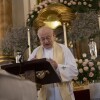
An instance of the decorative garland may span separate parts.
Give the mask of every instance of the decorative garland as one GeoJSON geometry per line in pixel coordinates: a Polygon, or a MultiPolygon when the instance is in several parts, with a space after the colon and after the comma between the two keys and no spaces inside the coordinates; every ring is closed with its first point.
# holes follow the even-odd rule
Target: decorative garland
{"type": "MultiPolygon", "coordinates": [[[[66,6],[71,8],[73,11],[74,12],[78,12],[82,13],[87,12],[91,10],[99,10],[99,9],[98,1],[100,0],[59,0],[58,4],[59,3],[60,3],[66,6]]],[[[53,3],[53,0],[46,0],[40,3],[38,4],[40,5],[35,6],[31,13],[29,13],[29,16],[26,23],[27,23],[27,26],[32,27],[33,26],[33,22],[37,17],[39,12],[44,8],[48,6],[48,5],[53,3]]]]}

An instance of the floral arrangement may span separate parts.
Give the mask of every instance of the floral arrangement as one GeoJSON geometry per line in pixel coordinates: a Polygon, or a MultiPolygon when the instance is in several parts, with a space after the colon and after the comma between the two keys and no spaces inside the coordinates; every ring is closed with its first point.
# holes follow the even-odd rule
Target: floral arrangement
{"type": "Polygon", "coordinates": [[[76,19],[71,22],[71,27],[68,31],[68,38],[72,40],[74,41],[72,42],[79,41],[80,41],[84,39],[88,39],[90,37],[96,38],[94,37],[98,36],[99,38],[100,34],[99,24],[98,17],[98,13],[95,11],[90,11],[92,12],[78,13],[77,14],[77,15],[76,19]]]}
{"type": "MultiPolygon", "coordinates": [[[[3,40],[2,41],[2,45],[1,45],[3,53],[3,55],[6,55],[4,56],[9,55],[13,55],[15,51],[16,52],[23,52],[27,46],[28,44],[27,28],[28,27],[12,27],[8,29],[5,35],[5,39],[3,40]]],[[[36,46],[37,47],[38,44],[37,37],[35,30],[32,28],[30,28],[31,42],[32,42],[31,47],[33,50],[36,46]]]]}
{"type": "Polygon", "coordinates": [[[95,59],[94,57],[90,58],[89,59],[86,53],[83,53],[82,57],[83,58],[78,60],[77,58],[76,61],[78,66],[78,70],[79,72],[78,76],[74,78],[75,83],[76,82],[80,82],[83,83],[89,81],[87,82],[92,82],[96,80],[98,80],[98,79],[100,76],[100,62],[95,59]]]}
{"type": "MultiPolygon", "coordinates": [[[[92,10],[99,10],[99,8],[98,1],[100,0],[57,0],[56,2],[60,3],[66,6],[71,8],[73,11],[74,12],[86,12],[92,10]]],[[[54,0],[44,0],[44,1],[40,3],[36,6],[34,8],[29,14],[29,16],[27,20],[27,26],[33,27],[31,26],[33,26],[33,22],[37,17],[39,12],[48,5],[55,2],[54,0]]]]}
{"type": "Polygon", "coordinates": [[[27,43],[27,28],[25,27],[15,27],[17,28],[13,27],[10,27],[7,31],[5,35],[5,38],[2,42],[2,43],[1,47],[2,46],[3,55],[13,55],[14,52],[18,51],[22,51],[25,45],[26,47],[27,43]]]}

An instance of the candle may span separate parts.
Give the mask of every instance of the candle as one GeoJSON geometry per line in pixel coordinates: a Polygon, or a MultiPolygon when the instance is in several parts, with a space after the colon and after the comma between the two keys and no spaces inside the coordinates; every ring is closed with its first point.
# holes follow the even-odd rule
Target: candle
{"type": "Polygon", "coordinates": [[[66,30],[66,23],[64,21],[63,26],[64,36],[64,40],[66,47],[67,45],[67,37],[66,33],[67,35],[66,30]]]}
{"type": "Polygon", "coordinates": [[[28,38],[28,42],[29,50],[29,56],[31,53],[31,44],[30,33],[30,29],[28,28],[27,34],[28,38]]]}
{"type": "Polygon", "coordinates": [[[100,15],[98,15],[99,27],[100,30],[100,15]]]}

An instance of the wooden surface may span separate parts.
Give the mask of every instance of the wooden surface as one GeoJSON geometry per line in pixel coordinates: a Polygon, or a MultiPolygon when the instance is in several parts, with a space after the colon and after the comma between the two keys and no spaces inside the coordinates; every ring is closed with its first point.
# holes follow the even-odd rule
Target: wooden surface
{"type": "Polygon", "coordinates": [[[75,99],[76,100],[90,100],[90,93],[89,89],[85,89],[85,90],[74,91],[75,99]]]}

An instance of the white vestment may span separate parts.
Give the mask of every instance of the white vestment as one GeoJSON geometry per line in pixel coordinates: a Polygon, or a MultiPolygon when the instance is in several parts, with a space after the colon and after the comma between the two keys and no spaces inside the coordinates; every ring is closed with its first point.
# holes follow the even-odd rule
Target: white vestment
{"type": "MultiPolygon", "coordinates": [[[[68,88],[68,89],[71,95],[72,99],[72,100],[76,100],[74,99],[73,88],[71,82],[72,79],[77,76],[78,72],[76,63],[74,58],[71,52],[65,45],[61,44],[59,44],[61,47],[64,53],[64,61],[65,59],[63,66],[62,64],[58,64],[57,72],[58,72],[62,80],[62,82],[66,82],[66,86],[65,88],[69,87],[68,88]]],[[[48,92],[44,94],[47,95],[47,99],[45,100],[63,100],[57,84],[56,83],[52,84],[45,85],[46,87],[46,92],[48,92]]],[[[44,49],[43,52],[43,58],[49,58],[53,59],[53,49],[44,49]]],[[[30,60],[34,59],[39,48],[38,46],[32,53],[29,58],[28,60],[30,60]]],[[[67,100],[67,98],[65,99],[67,100]]]]}
{"type": "Polygon", "coordinates": [[[37,95],[36,84],[30,81],[23,79],[21,79],[21,78],[8,73],[5,71],[1,69],[0,70],[0,100],[37,100],[37,95]]]}

